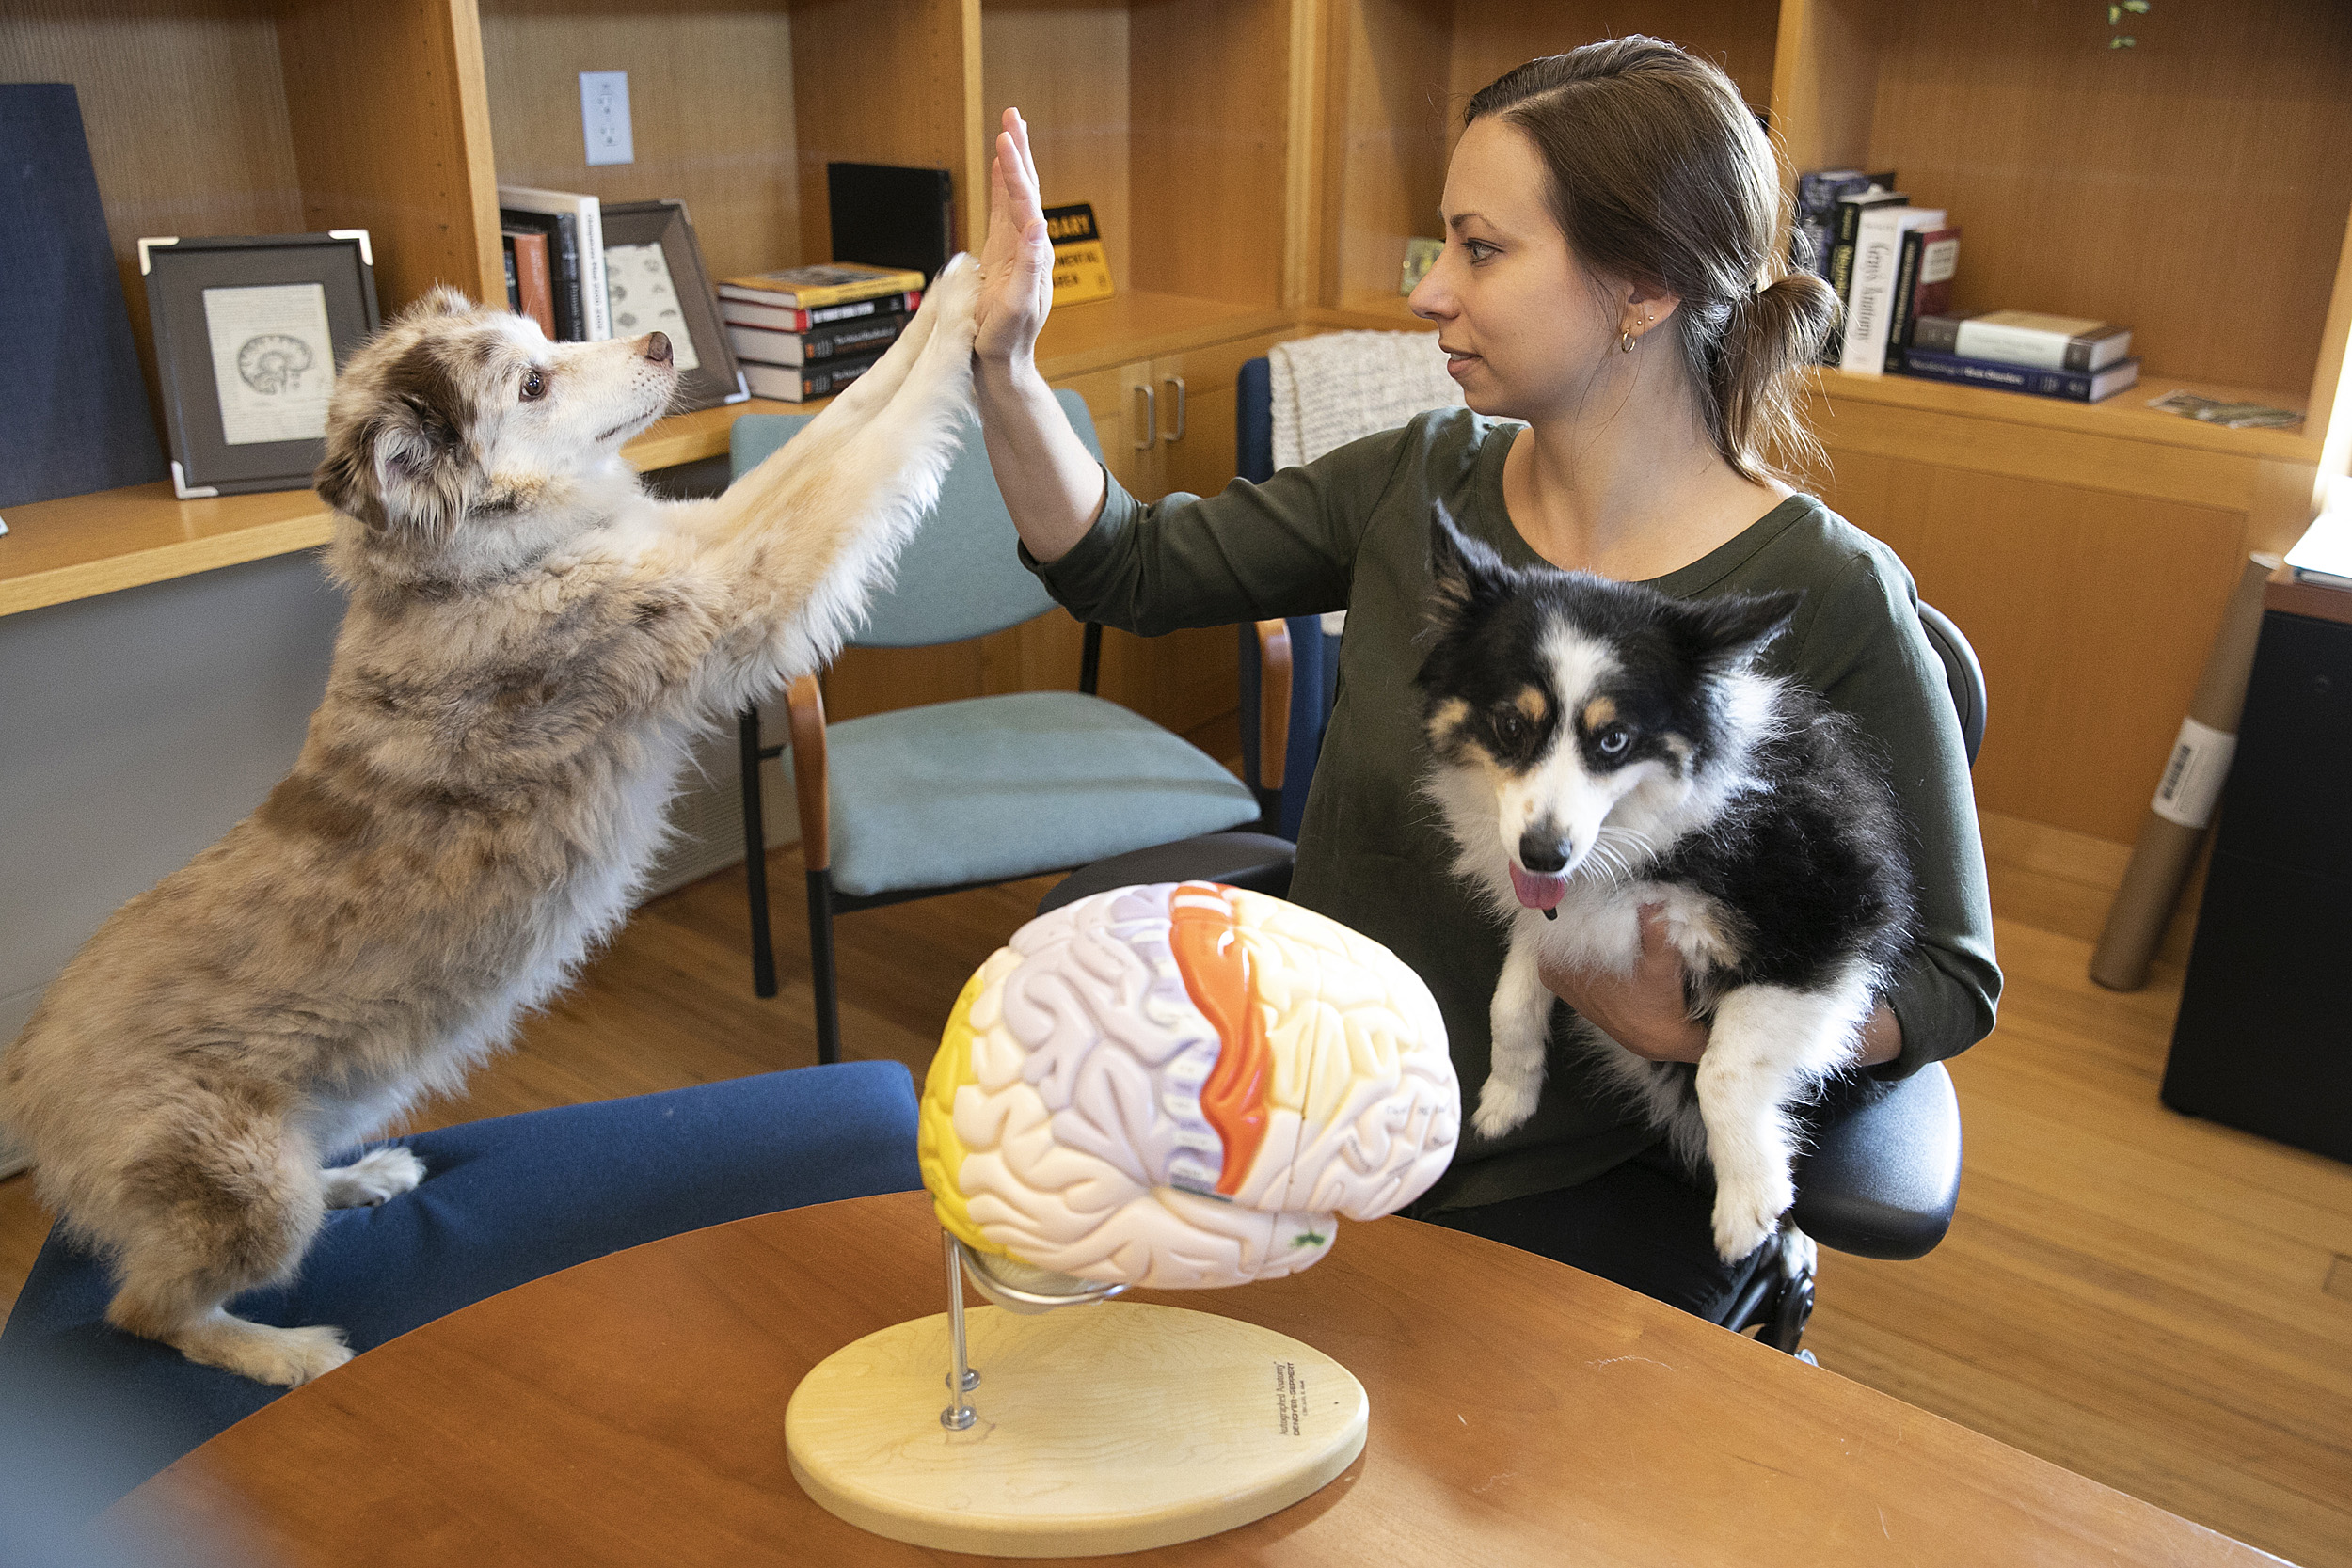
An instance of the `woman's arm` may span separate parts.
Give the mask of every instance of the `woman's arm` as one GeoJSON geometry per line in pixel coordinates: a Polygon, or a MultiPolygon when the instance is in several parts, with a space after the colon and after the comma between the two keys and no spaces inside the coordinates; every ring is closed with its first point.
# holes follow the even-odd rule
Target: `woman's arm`
{"type": "MultiPolygon", "coordinates": [[[[1708,1028],[1688,1017],[1683,986],[1684,967],[1679,954],[1669,942],[1657,906],[1642,911],[1642,949],[1635,969],[1625,977],[1552,963],[1539,965],[1539,975],[1546,987],[1575,1008],[1581,1016],[1635,1054],[1656,1061],[1698,1062],[1708,1041],[1708,1028]]],[[[1874,1066],[1896,1060],[1902,1045],[1901,1024],[1893,1010],[1882,1001],[1863,1025],[1856,1065],[1874,1066]]]]}
{"type": "Polygon", "coordinates": [[[1106,492],[1105,475],[1074,433],[1034,362],[1035,343],[1050,310],[1052,258],[1026,125],[1016,109],[1006,109],[993,166],[990,227],[981,258],[975,349],[975,379],[984,440],[997,483],[1025,547],[1041,564],[1057,561],[1086,534],[1101,512],[1106,492]]]}

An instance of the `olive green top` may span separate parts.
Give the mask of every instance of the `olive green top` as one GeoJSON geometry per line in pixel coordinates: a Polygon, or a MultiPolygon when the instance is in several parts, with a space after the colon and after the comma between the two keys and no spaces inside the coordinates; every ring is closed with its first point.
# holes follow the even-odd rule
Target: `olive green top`
{"type": "MultiPolygon", "coordinates": [[[[1441,1006],[1466,1102],[1473,1102],[1489,1067],[1489,1008],[1508,935],[1450,868],[1452,848],[1436,808],[1417,792],[1427,759],[1415,676],[1422,656],[1431,519],[1437,504],[1514,566],[1543,563],[1510,522],[1503,497],[1503,460],[1520,426],[1457,410],[1436,411],[1254,485],[1238,480],[1212,499],[1176,493],[1147,508],[1112,481],[1098,523],[1040,578],[1073,614],[1141,634],[1346,609],[1335,705],[1305,808],[1291,898],[1383,942],[1421,974],[1441,1006]]],[[[1851,715],[1893,761],[1894,785],[1915,832],[1924,944],[1889,996],[1904,1035],[1901,1057],[1880,1071],[1897,1077],[1960,1052],[1991,1031],[2000,984],[1966,756],[1942,666],[1919,626],[1915,583],[1896,554],[1806,496],[1792,496],[1721,547],[1650,584],[1683,598],[1787,589],[1806,591],[1791,627],[1764,656],[1767,668],[1797,678],[1851,715]]],[[[1557,1053],[1534,1116],[1504,1138],[1487,1143],[1467,1128],[1452,1168],[1413,1212],[1426,1213],[1568,1187],[1610,1169],[1655,1139],[1625,1104],[1600,1095],[1557,1053]]]]}

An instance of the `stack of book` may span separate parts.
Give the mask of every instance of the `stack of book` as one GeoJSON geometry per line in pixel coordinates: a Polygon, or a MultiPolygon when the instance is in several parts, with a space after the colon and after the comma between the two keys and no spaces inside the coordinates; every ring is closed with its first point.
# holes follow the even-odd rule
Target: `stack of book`
{"type": "Polygon", "coordinates": [[[919,271],[835,262],[719,278],[716,286],[720,312],[749,389],[756,396],[789,402],[803,402],[837,393],[856,379],[889,347],[919,304],[925,280],[919,271]]]}
{"type": "Polygon", "coordinates": [[[2131,329],[2103,322],[2014,310],[1998,310],[1966,315],[1924,314],[1915,322],[1900,369],[1909,375],[1985,386],[2078,402],[2097,402],[2137,384],[2141,361],[2129,356],[2131,329]]]}
{"type": "Polygon", "coordinates": [[[1832,169],[1800,176],[1795,245],[1809,266],[1828,282],[1842,303],[1839,323],[1824,350],[1823,362],[1856,373],[1876,374],[1900,367],[1912,321],[1921,312],[1947,310],[1961,232],[1941,209],[1915,207],[1898,185],[1897,173],[1832,169]]]}
{"type": "Polygon", "coordinates": [[[1838,294],[1842,312],[1822,360],[1850,373],[1875,375],[1890,372],[2085,402],[2097,402],[2137,383],[2139,361],[2129,356],[2130,331],[2106,323],[2005,310],[1964,315],[1953,313],[1952,292],[1962,231],[1943,209],[1915,206],[1893,171],[1871,172],[1841,167],[1799,176],[1792,262],[1818,272],[1838,294]]]}
{"type": "Polygon", "coordinates": [[[535,318],[550,340],[568,341],[599,341],[613,336],[605,268],[600,198],[588,195],[502,184],[498,191],[502,239],[511,262],[509,307],[535,318]]]}

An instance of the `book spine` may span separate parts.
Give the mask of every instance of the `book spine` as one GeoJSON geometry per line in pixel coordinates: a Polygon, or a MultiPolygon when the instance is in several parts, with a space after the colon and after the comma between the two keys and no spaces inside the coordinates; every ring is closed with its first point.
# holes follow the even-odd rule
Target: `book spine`
{"type": "Polygon", "coordinates": [[[923,293],[919,290],[898,293],[874,299],[802,310],[804,321],[802,330],[834,322],[879,314],[912,314],[918,307],[923,293]]]}
{"type": "Polygon", "coordinates": [[[1939,380],[1991,387],[2040,396],[2079,402],[2092,402],[2093,377],[2090,372],[2074,372],[1925,351],[1915,347],[1906,356],[1904,368],[1907,372],[1939,380]]]}
{"type": "Polygon", "coordinates": [[[583,313],[588,341],[611,341],[613,334],[611,311],[608,277],[601,227],[600,202],[596,198],[582,197],[578,210],[580,251],[582,279],[583,313]]]}
{"type": "Polygon", "coordinates": [[[2128,347],[2128,334],[2119,332],[2075,337],[1972,319],[1962,324],[1955,351],[1966,356],[2058,371],[2091,372],[2122,359],[2128,347]]]}
{"type": "Polygon", "coordinates": [[[507,308],[511,312],[519,312],[521,309],[518,264],[515,238],[511,235],[501,235],[502,259],[507,308]]]}
{"type": "Polygon", "coordinates": [[[549,260],[559,339],[575,341],[585,341],[585,309],[580,266],[577,222],[571,214],[555,214],[555,233],[549,260]]]}
{"type": "Polygon", "coordinates": [[[1926,231],[1915,230],[1903,233],[1897,270],[1883,368],[1890,371],[1900,369],[1914,319],[1914,303],[1926,231]]]}
{"type": "Polygon", "coordinates": [[[1907,348],[1930,353],[1951,354],[1955,352],[1961,319],[1947,315],[1922,311],[1915,316],[1912,326],[1911,341],[1907,348]]]}
{"type": "Polygon", "coordinates": [[[533,319],[547,337],[555,339],[555,327],[547,240],[543,233],[520,232],[509,236],[515,255],[518,286],[519,312],[533,319]]]}
{"type": "Polygon", "coordinates": [[[1924,233],[1911,311],[1912,322],[1931,315],[1943,316],[1950,313],[1952,291],[1962,233],[1955,226],[1924,233]]]}
{"type": "Polygon", "coordinates": [[[905,317],[894,314],[876,318],[854,320],[810,331],[803,335],[805,353],[811,359],[879,353],[896,340],[905,325],[905,317]]]}
{"type": "Polygon", "coordinates": [[[878,361],[879,354],[848,360],[829,361],[819,366],[782,367],[748,362],[742,367],[747,385],[755,395],[788,402],[804,402],[832,395],[846,388],[878,361]]]}
{"type": "Polygon", "coordinates": [[[722,293],[718,304],[722,319],[729,325],[801,333],[830,324],[911,314],[920,303],[920,292],[912,292],[879,299],[815,309],[796,309],[783,306],[737,298],[722,293]]]}
{"type": "Polygon", "coordinates": [[[1896,215],[1904,210],[1897,206],[1865,214],[1858,227],[1853,255],[1850,302],[1839,366],[1848,372],[1874,375],[1883,372],[1889,337],[1888,323],[1904,231],[1896,215]]]}
{"type": "Polygon", "coordinates": [[[1863,204],[1842,199],[1837,203],[1826,277],[1839,300],[1840,311],[1824,345],[1821,362],[1836,366],[1842,362],[1845,338],[1851,320],[1851,277],[1860,219],[1865,210],[1863,204]]]}
{"type": "Polygon", "coordinates": [[[739,356],[761,364],[792,367],[836,358],[878,355],[896,340],[904,325],[904,316],[892,315],[858,320],[801,333],[736,325],[727,326],[729,341],[739,356]]]}
{"type": "Polygon", "coordinates": [[[742,282],[721,284],[716,291],[720,297],[788,309],[814,309],[887,297],[909,292],[910,284],[918,275],[910,273],[884,279],[837,285],[786,289],[771,289],[742,282]]]}

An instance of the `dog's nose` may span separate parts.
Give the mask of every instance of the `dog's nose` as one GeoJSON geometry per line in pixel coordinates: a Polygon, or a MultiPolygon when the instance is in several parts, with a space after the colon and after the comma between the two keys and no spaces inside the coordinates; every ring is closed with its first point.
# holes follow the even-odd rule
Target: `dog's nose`
{"type": "Polygon", "coordinates": [[[645,357],[656,363],[669,363],[673,356],[672,341],[664,332],[657,330],[647,334],[644,351],[645,357]]]}
{"type": "Polygon", "coordinates": [[[1532,829],[1523,833],[1518,847],[1519,860],[1524,868],[1532,873],[1542,875],[1555,874],[1563,870],[1568,862],[1568,852],[1571,847],[1567,840],[1553,834],[1545,834],[1532,829]]]}

